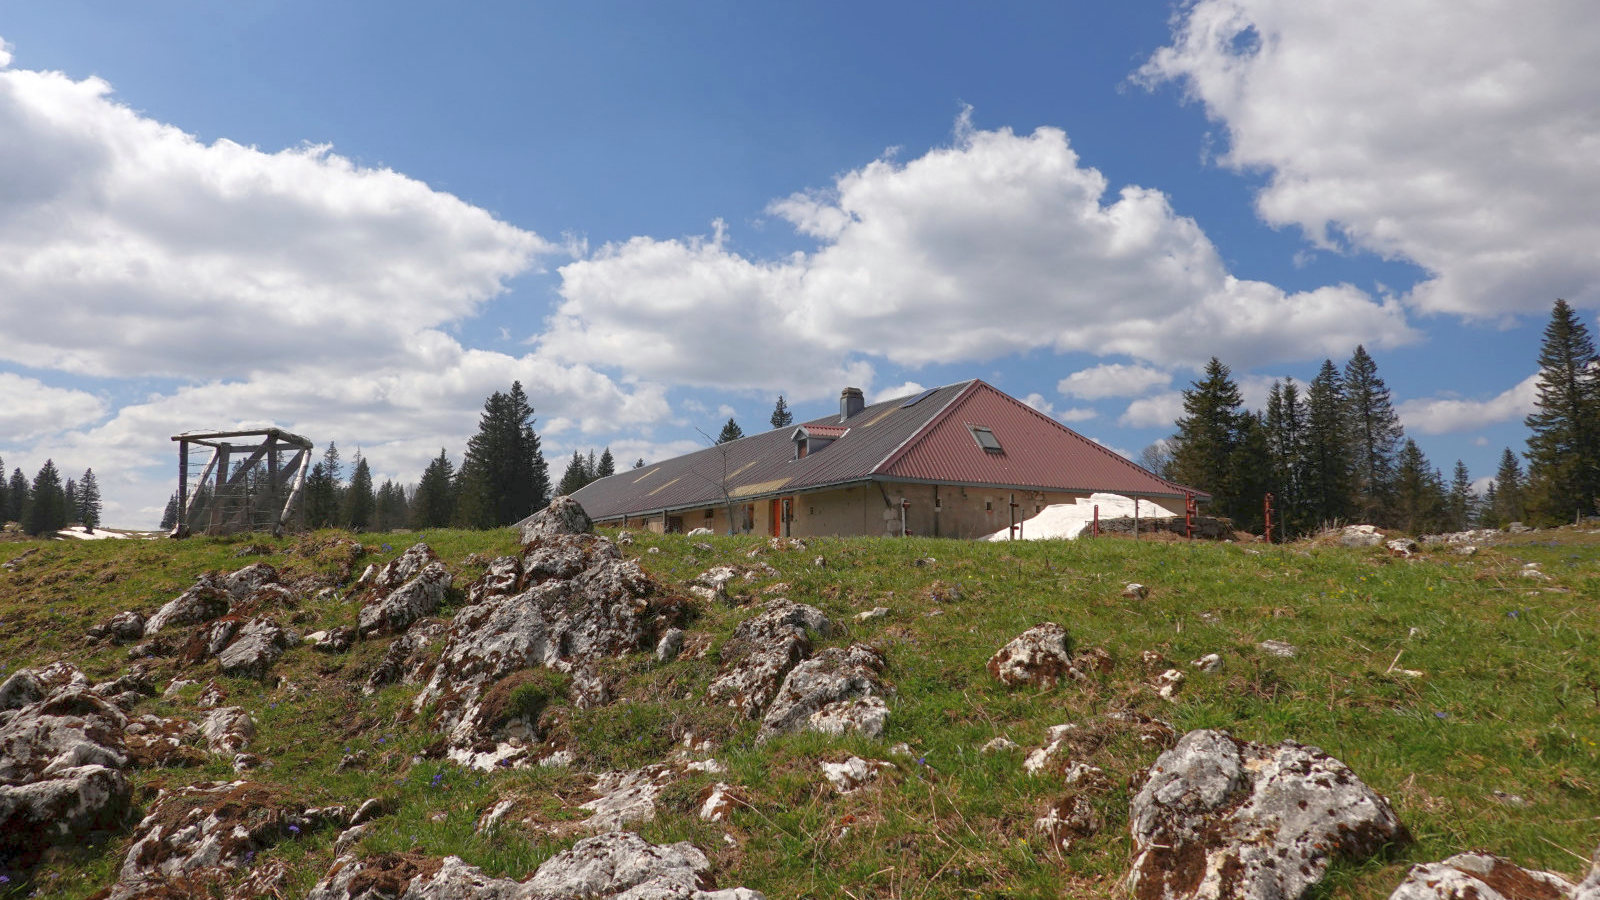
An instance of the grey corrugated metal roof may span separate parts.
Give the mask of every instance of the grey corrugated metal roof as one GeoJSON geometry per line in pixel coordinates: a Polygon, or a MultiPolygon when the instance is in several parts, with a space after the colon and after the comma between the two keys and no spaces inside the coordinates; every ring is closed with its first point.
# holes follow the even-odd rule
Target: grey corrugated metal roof
{"type": "Polygon", "coordinates": [[[969,381],[940,387],[916,405],[901,408],[908,395],[870,405],[843,423],[836,414],[801,423],[805,426],[846,426],[849,430],[825,448],[800,459],[794,459],[793,426],[752,435],[638,469],[627,470],[589,484],[573,495],[594,519],[604,520],[659,511],[699,507],[724,502],[724,484],[736,503],[864,479],[974,382],[969,381]]]}

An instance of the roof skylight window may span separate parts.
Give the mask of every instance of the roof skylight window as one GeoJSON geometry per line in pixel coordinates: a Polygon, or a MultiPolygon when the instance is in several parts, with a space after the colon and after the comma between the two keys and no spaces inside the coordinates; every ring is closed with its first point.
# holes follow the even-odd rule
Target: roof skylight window
{"type": "Polygon", "coordinates": [[[1004,453],[1003,448],[991,429],[983,426],[971,425],[970,430],[979,446],[985,451],[991,453],[1004,453]]]}

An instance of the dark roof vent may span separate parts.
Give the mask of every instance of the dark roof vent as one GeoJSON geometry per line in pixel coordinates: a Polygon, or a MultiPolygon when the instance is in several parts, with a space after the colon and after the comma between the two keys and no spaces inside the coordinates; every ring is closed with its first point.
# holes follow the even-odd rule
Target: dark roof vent
{"type": "Polygon", "coordinates": [[[847,387],[841,392],[840,403],[840,422],[844,422],[861,412],[865,407],[863,391],[856,387],[847,387]]]}

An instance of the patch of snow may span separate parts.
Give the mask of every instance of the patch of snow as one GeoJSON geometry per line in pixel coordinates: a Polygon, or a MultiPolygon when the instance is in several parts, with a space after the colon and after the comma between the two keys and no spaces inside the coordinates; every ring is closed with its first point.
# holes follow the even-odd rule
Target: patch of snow
{"type": "Polygon", "coordinates": [[[69,538],[81,540],[120,539],[129,538],[130,534],[118,533],[102,530],[97,530],[91,533],[81,526],[74,526],[56,532],[57,537],[69,538]]]}
{"type": "MultiPolygon", "coordinates": [[[[1107,519],[1134,516],[1134,499],[1129,497],[1112,493],[1094,493],[1088,497],[1078,499],[1071,503],[1050,505],[1022,523],[1022,538],[1029,540],[1058,539],[1074,540],[1094,519],[1096,505],[1101,519],[1107,519]]],[[[1150,518],[1175,517],[1177,514],[1146,498],[1141,498],[1138,503],[1140,520],[1150,518]]],[[[1010,540],[1010,529],[1003,528],[986,538],[991,541],[1010,540]]]]}

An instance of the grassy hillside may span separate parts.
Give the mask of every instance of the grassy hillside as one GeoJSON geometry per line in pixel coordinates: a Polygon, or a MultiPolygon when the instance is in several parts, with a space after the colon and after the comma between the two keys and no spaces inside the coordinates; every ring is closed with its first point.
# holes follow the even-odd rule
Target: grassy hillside
{"type": "MultiPolygon", "coordinates": [[[[194,699],[211,679],[260,723],[252,751],[269,765],[250,775],[304,801],[342,804],[387,797],[398,813],[378,819],[362,850],[455,854],[491,873],[521,877],[574,840],[519,826],[479,836],[474,823],[495,801],[516,796],[546,823],[580,819],[589,773],[661,761],[687,734],[714,741],[727,774],[690,774],[669,788],[663,813],[638,831],[650,841],[691,840],[712,858],[719,883],[758,888],[771,897],[1119,896],[1131,849],[1126,826],[1130,779],[1160,752],[1129,730],[1104,725],[1103,713],[1129,707],[1187,729],[1216,726],[1253,741],[1295,740],[1325,748],[1392,801],[1417,843],[1380,860],[1333,871],[1325,895],[1386,898],[1410,864],[1477,848],[1577,877],[1600,837],[1600,546],[1586,532],[1541,532],[1464,557],[1443,549],[1400,560],[1382,550],[1099,541],[977,544],[925,539],[814,539],[803,549],[768,551],[764,537],[639,536],[624,551],[676,592],[712,564],[767,562],[779,574],[731,584],[735,607],[696,601],[689,639],[709,641],[709,655],[660,664],[643,652],[603,668],[617,702],[597,710],[571,710],[564,730],[578,761],[574,768],[480,773],[423,757],[436,738],[406,713],[416,686],[393,685],[368,698],[356,690],[388,642],[365,641],[343,656],[293,649],[275,666],[276,684],[218,677],[215,661],[180,670],[169,660],[156,664],[158,690],[176,675],[200,681],[171,699],[148,698],[138,711],[200,719],[194,699]],[[887,654],[892,714],[883,741],[804,734],[755,744],[756,724],[701,699],[717,668],[716,647],[770,595],[815,605],[847,628],[818,647],[866,641],[887,654]],[[1032,830],[1032,822],[1065,793],[1059,769],[1030,777],[1020,763],[1052,724],[1082,722],[1096,737],[1069,759],[1103,767],[1112,785],[1093,799],[1105,827],[1064,853],[1032,830]],[[1116,661],[1110,673],[1050,690],[1003,688],[984,671],[986,658],[1026,628],[1048,620],[1065,625],[1079,647],[1104,647],[1116,661]],[[817,765],[855,755],[894,764],[876,784],[846,796],[834,792],[817,765]],[[745,802],[726,823],[708,824],[694,815],[701,791],[719,779],[735,785],[745,802]],[[1169,665],[1189,676],[1172,702],[1158,696],[1151,683],[1169,665]],[[1256,646],[1269,638],[1298,646],[1294,659],[1270,656],[1256,646]],[[1222,672],[1205,675],[1187,664],[1208,652],[1224,657],[1222,672]],[[1002,735],[1023,749],[984,755],[977,748],[1002,735]],[[1148,599],[1124,599],[1127,581],[1149,586],[1148,599]],[[882,605],[889,616],[858,622],[854,614],[882,605]],[[1537,562],[1547,578],[1523,577],[1526,562],[1537,562]]],[[[0,562],[37,550],[0,573],[0,674],[65,659],[99,680],[127,671],[127,648],[86,643],[85,629],[126,608],[151,613],[204,573],[265,560],[285,573],[345,580],[425,539],[456,574],[451,604],[493,556],[517,552],[511,532],[433,532],[403,535],[3,544],[0,562]]],[[[50,853],[32,883],[47,896],[87,897],[111,884],[127,846],[126,839],[50,853]]],[[[334,833],[317,831],[270,850],[293,865],[300,893],[330,866],[334,833]]],[[[138,770],[136,801],[147,804],[158,787],[237,777],[220,757],[199,767],[138,770]]],[[[356,608],[336,591],[303,601],[290,619],[303,631],[355,623],[356,608]]]]}

